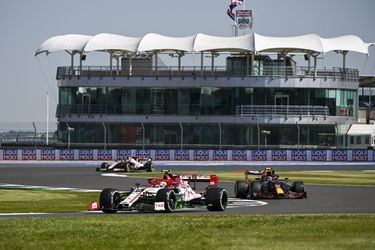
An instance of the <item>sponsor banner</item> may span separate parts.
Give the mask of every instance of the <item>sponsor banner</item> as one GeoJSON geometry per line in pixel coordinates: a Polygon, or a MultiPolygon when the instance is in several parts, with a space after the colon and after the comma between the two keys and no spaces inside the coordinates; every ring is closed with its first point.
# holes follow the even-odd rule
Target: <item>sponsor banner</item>
{"type": "Polygon", "coordinates": [[[148,159],[150,156],[150,150],[136,150],[136,152],[135,157],[136,157],[140,160],[144,161],[148,159]]]}
{"type": "Polygon", "coordinates": [[[55,154],[55,150],[53,149],[41,149],[41,160],[54,160],[56,159],[55,154]]]}
{"type": "Polygon", "coordinates": [[[266,161],[267,159],[267,150],[253,150],[252,153],[252,161],[266,161]]]}
{"type": "Polygon", "coordinates": [[[352,161],[368,161],[368,150],[352,150],[352,161]]]}
{"type": "Polygon", "coordinates": [[[22,160],[36,160],[36,150],[32,149],[26,149],[22,150],[22,160]]]}
{"type": "Polygon", "coordinates": [[[93,150],[84,149],[80,149],[82,150],[79,150],[79,160],[93,160],[93,150]]]}
{"type": "Polygon", "coordinates": [[[17,160],[18,155],[18,151],[16,150],[12,150],[6,149],[8,150],[4,150],[3,153],[3,159],[6,160],[17,160]]]}
{"type": "Polygon", "coordinates": [[[291,151],[292,155],[291,153],[292,156],[291,157],[292,161],[307,161],[307,151],[305,150],[293,150],[291,151]]]}
{"type": "Polygon", "coordinates": [[[117,160],[125,160],[126,158],[127,157],[132,155],[131,150],[125,150],[121,149],[123,150],[117,150],[117,160]]]}
{"type": "Polygon", "coordinates": [[[247,151],[245,150],[232,150],[232,160],[235,161],[246,161],[247,159],[247,151]]]}
{"type": "Polygon", "coordinates": [[[205,161],[209,160],[209,150],[194,150],[194,160],[201,161],[205,161]]]}
{"type": "Polygon", "coordinates": [[[74,150],[60,150],[60,160],[74,160],[74,150]]]}
{"type": "Polygon", "coordinates": [[[327,150],[312,150],[311,153],[311,160],[314,161],[327,161],[327,150]]]}
{"type": "Polygon", "coordinates": [[[346,161],[347,159],[347,150],[332,150],[332,161],[346,161]]]}
{"type": "Polygon", "coordinates": [[[170,150],[156,150],[155,153],[155,160],[170,160],[170,150]]]}
{"type": "Polygon", "coordinates": [[[272,150],[272,161],[286,161],[287,159],[287,150],[272,150]]]}
{"type": "Polygon", "coordinates": [[[213,160],[216,161],[224,161],[228,160],[228,151],[226,150],[214,150],[213,153],[213,160]]]}
{"type": "Polygon", "coordinates": [[[189,160],[189,150],[175,150],[175,160],[189,160]]]}
{"type": "Polygon", "coordinates": [[[107,150],[99,149],[101,150],[97,150],[97,160],[109,161],[112,160],[112,150],[107,150]]]}

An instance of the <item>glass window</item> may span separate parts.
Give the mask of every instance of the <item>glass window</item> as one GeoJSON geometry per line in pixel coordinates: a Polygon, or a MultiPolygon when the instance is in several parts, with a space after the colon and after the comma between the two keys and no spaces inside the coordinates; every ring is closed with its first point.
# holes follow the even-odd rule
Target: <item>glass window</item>
{"type": "Polygon", "coordinates": [[[357,140],[356,144],[358,145],[362,144],[362,137],[360,136],[355,137],[357,138],[357,140]]]}

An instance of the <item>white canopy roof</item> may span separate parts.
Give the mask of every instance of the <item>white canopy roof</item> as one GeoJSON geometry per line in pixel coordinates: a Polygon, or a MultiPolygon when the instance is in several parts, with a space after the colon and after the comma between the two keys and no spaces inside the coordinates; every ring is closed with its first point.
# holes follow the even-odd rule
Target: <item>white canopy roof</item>
{"type": "Polygon", "coordinates": [[[195,36],[181,37],[171,37],[165,36],[158,34],[152,33],[148,33],[150,34],[147,34],[142,38],[138,47],[138,51],[142,52],[153,51],[182,51],[187,52],[192,51],[195,36]]]}
{"type": "Polygon", "coordinates": [[[51,38],[50,38],[41,44],[39,48],[36,50],[35,55],[37,55],[41,53],[46,52],[47,54],[56,51],[64,50],[71,51],[83,51],[84,48],[87,43],[92,37],[92,36],[76,34],[69,34],[67,35],[56,36],[51,38]]]}
{"type": "Polygon", "coordinates": [[[196,35],[193,50],[197,52],[204,51],[254,51],[254,41],[253,34],[250,34],[242,36],[234,37],[225,37],[211,36],[200,33],[196,35]]]}
{"type": "Polygon", "coordinates": [[[352,124],[347,134],[350,135],[375,135],[375,125],[371,124],[352,124]]]}
{"type": "Polygon", "coordinates": [[[136,53],[136,52],[169,51],[197,52],[206,51],[246,51],[286,53],[292,52],[296,53],[300,52],[305,53],[312,52],[323,53],[331,51],[351,51],[368,54],[368,49],[373,43],[364,43],[361,38],[353,35],[349,35],[332,38],[322,38],[315,34],[291,37],[276,37],[264,36],[254,33],[242,36],[234,37],[222,37],[206,35],[200,33],[194,36],[182,37],[170,37],[152,33],[147,34],[141,38],[130,37],[119,35],[102,33],[92,36],[72,34],[53,37],[45,41],[36,51],[35,56],[43,52],[50,53],[54,51],[64,50],[71,51],[108,51],[115,50],[136,53]]]}
{"type": "Polygon", "coordinates": [[[321,38],[322,43],[323,47],[323,51],[326,52],[337,50],[346,51],[352,51],[361,53],[368,54],[368,48],[370,45],[363,42],[363,40],[357,36],[351,35],[344,35],[346,36],[342,36],[334,38],[321,38]]]}
{"type": "Polygon", "coordinates": [[[140,41],[141,41],[141,38],[128,37],[120,35],[104,33],[102,33],[94,36],[88,41],[84,48],[84,51],[102,51],[119,50],[134,53],[136,52],[140,41]]]}
{"type": "Polygon", "coordinates": [[[261,52],[261,51],[274,52],[290,51],[297,52],[304,52],[308,51],[323,52],[323,47],[319,36],[315,34],[311,34],[299,36],[291,37],[277,37],[263,36],[258,34],[254,34],[255,36],[255,50],[261,52]]]}

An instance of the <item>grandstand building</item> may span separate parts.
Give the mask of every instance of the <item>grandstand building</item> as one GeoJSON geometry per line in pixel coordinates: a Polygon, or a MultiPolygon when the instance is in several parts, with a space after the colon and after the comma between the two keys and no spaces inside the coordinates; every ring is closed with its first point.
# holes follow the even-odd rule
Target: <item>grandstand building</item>
{"type": "Polygon", "coordinates": [[[151,33],[139,38],[110,34],[99,34],[94,36],[76,35],[65,35],[50,38],[37,49],[36,54],[66,51],[71,55],[71,65],[57,67],[57,83],[59,90],[59,101],[56,114],[59,123],[58,130],[60,140],[64,142],[69,140],[73,143],[99,143],[146,146],[169,145],[176,148],[201,146],[220,147],[241,147],[283,145],[290,147],[317,146],[346,146],[346,135],[351,125],[357,122],[358,108],[359,71],[345,67],[347,52],[368,53],[369,44],[352,35],[330,38],[322,38],[314,34],[295,37],[270,37],[253,33],[236,37],[218,37],[201,34],[188,37],[169,37],[151,33]],[[317,67],[317,61],[323,54],[336,52],[343,56],[339,67],[317,67]],[[109,53],[109,62],[102,62],[102,66],[89,66],[89,57],[94,52],[109,53]],[[74,64],[74,58],[78,55],[79,63],[74,64]]]}

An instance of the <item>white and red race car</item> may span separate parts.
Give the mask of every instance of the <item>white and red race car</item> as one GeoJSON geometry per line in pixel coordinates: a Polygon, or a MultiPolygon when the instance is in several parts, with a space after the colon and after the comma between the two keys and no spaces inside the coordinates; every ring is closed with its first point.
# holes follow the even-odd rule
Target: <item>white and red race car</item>
{"type": "Polygon", "coordinates": [[[155,164],[153,163],[151,158],[148,158],[147,161],[143,161],[136,157],[127,156],[125,160],[120,160],[112,162],[103,162],[100,167],[96,168],[96,171],[107,172],[132,172],[138,170],[146,170],[146,172],[154,172],[155,170],[155,164]]]}
{"type": "Polygon", "coordinates": [[[154,178],[148,179],[149,185],[145,186],[136,185],[131,191],[120,191],[111,188],[105,189],[101,192],[99,200],[99,209],[106,213],[114,213],[120,210],[129,211],[133,210],[144,211],[155,211],[172,212],[179,208],[201,207],[204,206],[210,211],[224,211],[228,203],[228,194],[226,190],[217,186],[218,182],[218,178],[216,175],[204,176],[193,175],[189,176],[175,175],[165,170],[163,178],[154,178]],[[195,190],[196,182],[208,182],[209,186],[203,191],[199,192],[195,190]]]}

